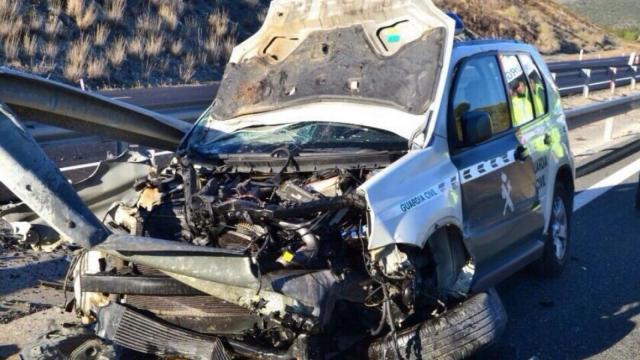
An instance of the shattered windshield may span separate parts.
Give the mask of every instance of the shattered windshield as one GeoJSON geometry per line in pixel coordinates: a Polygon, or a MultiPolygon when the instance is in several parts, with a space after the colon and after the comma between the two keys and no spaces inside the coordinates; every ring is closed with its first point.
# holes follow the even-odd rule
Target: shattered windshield
{"type": "Polygon", "coordinates": [[[268,126],[260,126],[243,129],[230,134],[219,136],[204,142],[198,148],[199,152],[210,154],[239,154],[244,153],[269,154],[283,147],[296,149],[302,152],[360,150],[407,150],[407,140],[390,132],[369,128],[344,124],[313,122],[286,125],[268,126]]]}

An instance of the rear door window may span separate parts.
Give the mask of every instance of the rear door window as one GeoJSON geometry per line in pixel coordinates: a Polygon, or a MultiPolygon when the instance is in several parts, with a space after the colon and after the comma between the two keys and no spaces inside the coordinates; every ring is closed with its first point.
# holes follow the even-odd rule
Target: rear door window
{"type": "Polygon", "coordinates": [[[466,112],[477,111],[487,112],[491,117],[493,135],[502,132],[511,127],[509,108],[500,69],[495,56],[483,56],[481,57],[473,58],[463,63],[462,67],[459,69],[452,102],[455,129],[458,145],[464,143],[462,128],[462,117],[466,112]]]}
{"type": "Polygon", "coordinates": [[[532,59],[529,55],[522,54],[518,55],[527,78],[532,96],[533,105],[536,117],[537,118],[545,115],[548,111],[548,100],[546,87],[540,71],[532,59]]]}
{"type": "Polygon", "coordinates": [[[500,57],[506,81],[507,81],[509,92],[509,96],[511,104],[512,118],[514,126],[520,126],[532,121],[535,117],[533,104],[531,99],[531,95],[526,76],[517,56],[513,55],[501,55],[500,57]]]}

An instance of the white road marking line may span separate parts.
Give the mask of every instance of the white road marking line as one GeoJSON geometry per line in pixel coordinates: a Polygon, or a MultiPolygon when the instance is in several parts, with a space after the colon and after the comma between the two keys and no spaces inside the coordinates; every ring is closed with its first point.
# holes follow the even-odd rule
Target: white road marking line
{"type": "Polygon", "coordinates": [[[66,172],[83,169],[87,168],[94,167],[98,166],[100,164],[99,162],[96,162],[92,163],[84,164],[72,166],[61,168],[61,172],[66,172]]]}
{"type": "Polygon", "coordinates": [[[625,181],[640,171],[640,158],[625,167],[578,194],[574,200],[574,212],[575,212],[606,193],[614,187],[625,181]]]}
{"type": "MultiPolygon", "coordinates": [[[[61,172],[66,172],[83,169],[94,167],[96,167],[101,163],[99,162],[96,162],[92,163],[82,164],[78,165],[61,168],[60,169],[61,172]]],[[[163,152],[158,152],[153,155],[155,156],[163,156],[173,154],[173,152],[169,151],[161,151],[163,152]]]]}

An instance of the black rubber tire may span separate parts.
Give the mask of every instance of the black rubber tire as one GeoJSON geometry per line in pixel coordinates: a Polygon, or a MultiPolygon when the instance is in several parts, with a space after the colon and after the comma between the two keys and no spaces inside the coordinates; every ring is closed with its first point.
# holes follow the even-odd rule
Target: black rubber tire
{"type": "MultiPolygon", "coordinates": [[[[398,333],[398,348],[403,359],[463,359],[494,343],[500,336],[504,330],[507,320],[507,316],[497,292],[492,289],[487,292],[478,294],[468,299],[439,318],[431,319],[423,323],[398,333]]],[[[382,359],[397,360],[393,338],[387,336],[376,340],[371,344],[368,350],[368,359],[382,359]]]]}
{"type": "Polygon", "coordinates": [[[116,360],[120,358],[114,346],[105,343],[95,335],[95,333],[89,328],[78,325],[65,325],[42,336],[34,342],[24,347],[20,354],[21,360],[56,360],[60,359],[79,360],[116,360]]]}
{"type": "Polygon", "coordinates": [[[568,191],[563,183],[557,182],[554,190],[553,201],[555,201],[556,197],[560,197],[564,203],[567,219],[567,239],[566,250],[563,258],[559,260],[556,255],[551,231],[549,230],[547,235],[545,237],[545,243],[542,257],[534,263],[534,268],[538,274],[546,278],[553,278],[559,276],[563,271],[570,256],[571,243],[573,204],[573,195],[568,191]]]}
{"type": "Polygon", "coordinates": [[[640,180],[639,178],[636,194],[636,202],[635,207],[636,205],[636,210],[640,211],[640,180]]]}

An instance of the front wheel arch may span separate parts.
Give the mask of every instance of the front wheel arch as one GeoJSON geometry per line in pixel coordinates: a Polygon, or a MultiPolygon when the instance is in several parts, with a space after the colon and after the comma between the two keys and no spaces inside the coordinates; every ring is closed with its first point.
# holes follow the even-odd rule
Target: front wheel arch
{"type": "MultiPolygon", "coordinates": [[[[440,290],[446,293],[457,295],[465,294],[469,292],[471,284],[471,275],[468,279],[468,284],[465,284],[465,279],[461,278],[462,273],[464,268],[470,264],[473,264],[473,260],[467,247],[463,240],[463,234],[460,228],[452,224],[440,227],[430,235],[425,246],[431,252],[436,265],[436,272],[438,283],[440,290]]],[[[476,269],[472,265],[470,269],[476,269]]]]}

